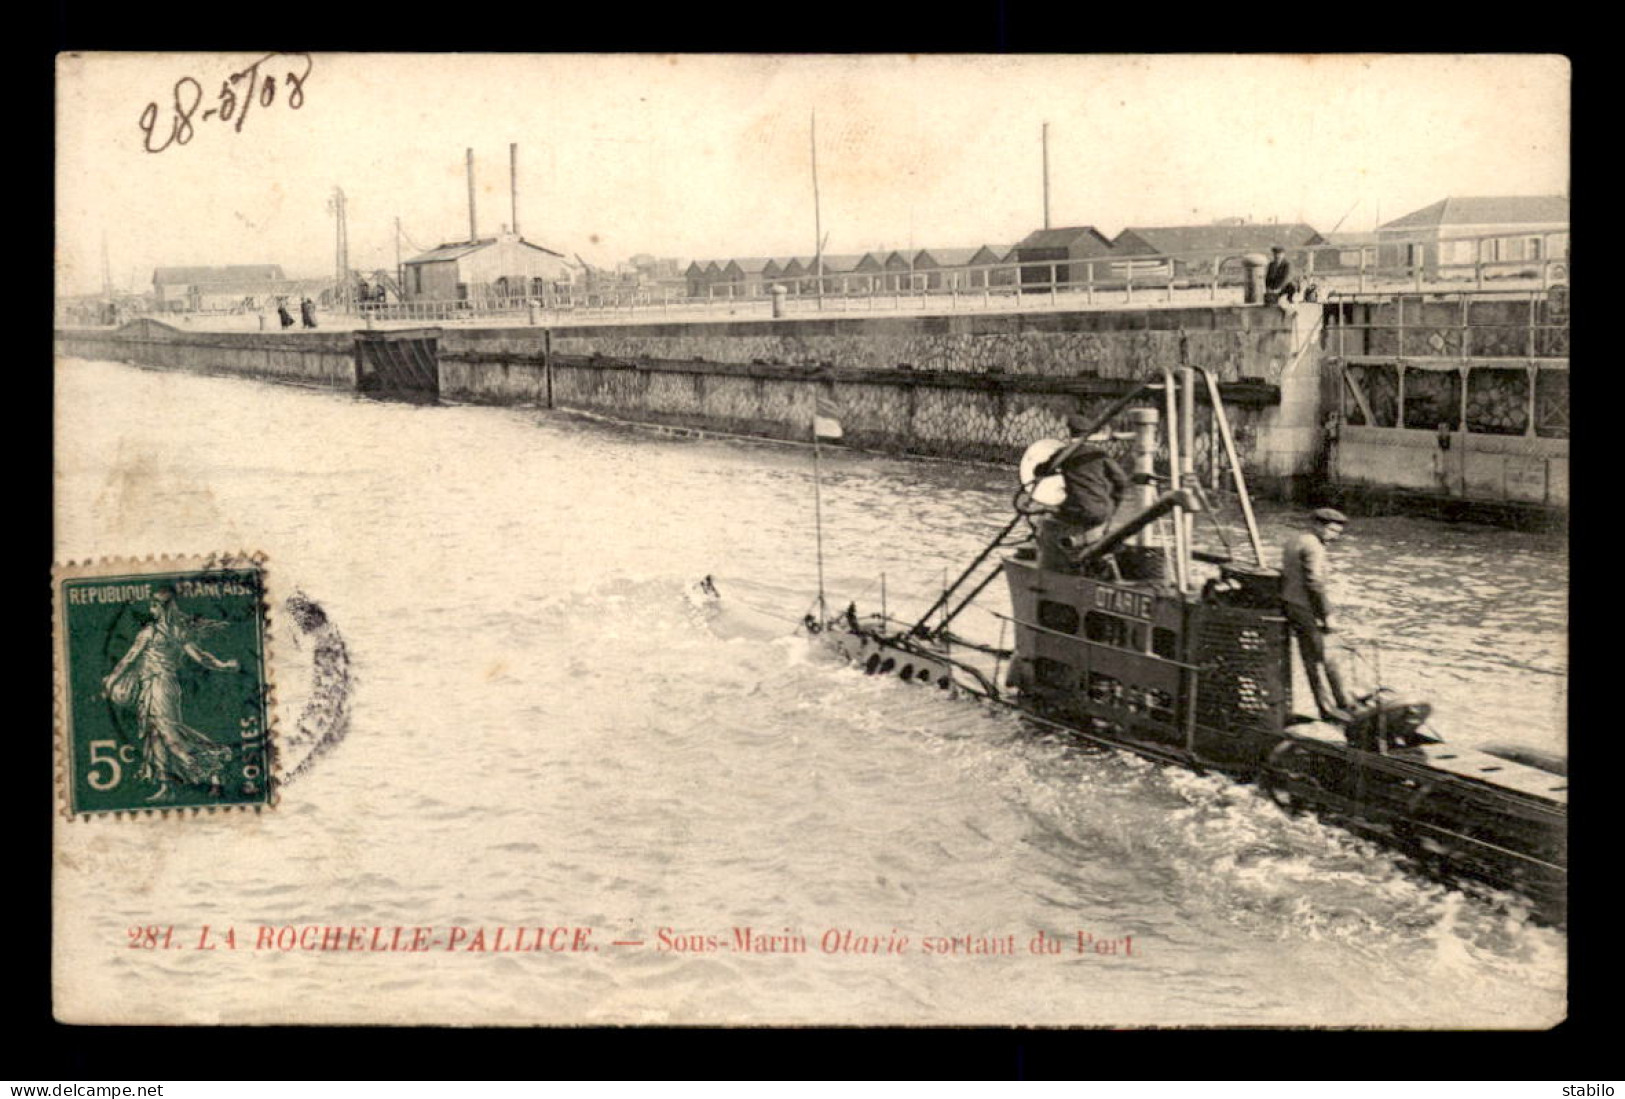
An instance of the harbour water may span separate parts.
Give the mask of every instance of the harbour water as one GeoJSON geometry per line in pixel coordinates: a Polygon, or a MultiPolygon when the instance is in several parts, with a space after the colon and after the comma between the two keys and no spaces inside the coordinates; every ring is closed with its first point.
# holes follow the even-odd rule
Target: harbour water
{"type": "MultiPolygon", "coordinates": [[[[56,551],[58,559],[248,549],[268,555],[277,598],[297,589],[323,608],[349,650],[351,716],[344,739],[301,772],[269,814],[60,822],[54,880],[58,1010],[88,1022],[768,1023],[1551,1026],[1566,1014],[1565,938],[1508,897],[1473,898],[1406,875],[1391,855],[1307,818],[1289,818],[1247,788],[1036,738],[1008,716],[838,666],[791,634],[816,589],[811,451],[751,442],[673,437],[531,410],[403,406],[256,383],[64,360],[57,369],[56,551]],[[131,948],[130,928],[175,927],[194,946],[203,925],[251,939],[265,929],[434,927],[442,945],[428,951],[131,948]],[[468,950],[474,930],[558,928],[591,928],[587,950],[468,950]],[[687,591],[707,574],[724,594],[720,611],[695,605],[687,591]],[[736,928],[777,939],[774,952],[736,951],[736,928]]],[[[1348,636],[1380,639],[1383,677],[1432,701],[1446,735],[1467,744],[1514,740],[1561,752],[1565,746],[1567,550],[1562,537],[1400,518],[1358,520],[1334,552],[1348,636]]],[[[878,604],[880,573],[894,614],[920,610],[1008,518],[1010,471],[825,451],[821,465],[825,571],[832,604],[878,604]]],[[[273,624],[274,665],[284,723],[308,685],[311,654],[285,622],[273,624]]],[[[1278,546],[1297,513],[1265,508],[1265,545],[1278,546]]],[[[967,621],[996,640],[995,618],[967,621]]]]}

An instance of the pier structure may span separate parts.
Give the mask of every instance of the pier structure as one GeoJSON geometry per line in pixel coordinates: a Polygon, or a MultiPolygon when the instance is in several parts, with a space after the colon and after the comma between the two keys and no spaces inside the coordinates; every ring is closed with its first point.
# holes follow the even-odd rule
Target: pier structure
{"type": "MultiPolygon", "coordinates": [[[[818,401],[836,402],[847,446],[886,452],[1011,462],[1035,439],[1064,436],[1066,414],[1106,406],[1170,362],[1204,366],[1217,378],[1246,475],[1261,494],[1293,500],[1328,498],[1366,510],[1421,507],[1450,515],[1560,522],[1567,509],[1567,294],[1554,291],[1504,294],[1397,295],[1284,305],[1142,306],[1032,312],[492,326],[447,326],[283,333],[191,331],[146,318],[115,328],[58,328],[57,354],[214,374],[229,374],[416,400],[538,406],[674,428],[806,441],[818,401]]],[[[1195,472],[1205,488],[1225,492],[1214,416],[1197,414],[1195,472]]]]}

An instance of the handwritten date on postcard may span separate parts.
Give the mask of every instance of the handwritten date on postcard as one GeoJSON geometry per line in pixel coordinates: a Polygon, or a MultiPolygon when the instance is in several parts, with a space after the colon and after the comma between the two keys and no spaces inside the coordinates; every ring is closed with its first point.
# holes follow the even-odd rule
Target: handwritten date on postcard
{"type": "Polygon", "coordinates": [[[206,95],[203,83],[189,75],[178,78],[171,89],[171,103],[167,111],[156,100],[148,102],[140,114],[139,127],[143,135],[143,147],[147,153],[160,153],[174,145],[187,145],[196,133],[196,122],[216,121],[230,125],[238,134],[253,107],[272,108],[279,100],[295,111],[301,109],[305,101],[305,86],[314,67],[312,56],[302,52],[272,52],[222,79],[213,105],[199,113],[206,95]],[[163,122],[169,123],[165,136],[163,122]]]}
{"type": "Polygon", "coordinates": [[[651,937],[608,939],[591,927],[570,925],[436,926],[269,925],[178,928],[173,925],[138,925],[126,929],[129,950],[217,950],[262,953],[423,953],[427,952],[573,954],[651,950],[662,953],[814,954],[860,956],[921,956],[951,958],[1084,955],[1133,957],[1138,953],[1133,936],[1098,935],[1088,930],[910,935],[895,930],[877,935],[837,926],[808,934],[788,928],[768,934],[750,927],[734,927],[725,935],[685,933],[663,926],[651,937]]]}

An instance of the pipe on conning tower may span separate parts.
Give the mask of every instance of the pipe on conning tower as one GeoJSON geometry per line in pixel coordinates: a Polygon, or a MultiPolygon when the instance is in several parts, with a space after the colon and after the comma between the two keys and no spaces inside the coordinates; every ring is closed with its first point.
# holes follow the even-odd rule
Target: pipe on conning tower
{"type": "Polygon", "coordinates": [[[1141,530],[1176,508],[1191,508],[1192,502],[1184,491],[1178,490],[1163,494],[1149,507],[1087,548],[1078,559],[1079,564],[1096,560],[1115,549],[1141,530]]]}

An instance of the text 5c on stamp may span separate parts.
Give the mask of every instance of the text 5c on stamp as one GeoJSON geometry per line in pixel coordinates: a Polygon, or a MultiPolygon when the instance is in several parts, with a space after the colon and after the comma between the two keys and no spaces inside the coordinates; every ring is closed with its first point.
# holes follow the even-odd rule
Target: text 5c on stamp
{"type": "Polygon", "coordinates": [[[273,801],[274,787],[264,557],[216,556],[205,558],[120,559],[58,567],[55,574],[55,642],[57,649],[58,763],[65,809],[73,815],[264,806],[273,801]]]}

